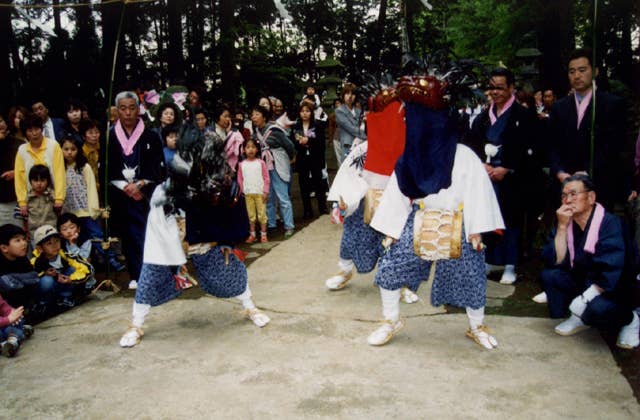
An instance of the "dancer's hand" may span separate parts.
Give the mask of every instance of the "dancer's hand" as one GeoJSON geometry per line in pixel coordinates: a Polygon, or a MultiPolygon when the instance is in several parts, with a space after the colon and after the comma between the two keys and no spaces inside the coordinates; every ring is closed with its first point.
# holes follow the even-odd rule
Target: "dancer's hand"
{"type": "Polygon", "coordinates": [[[472,245],[473,249],[479,252],[484,248],[484,244],[482,242],[481,234],[478,233],[469,235],[469,241],[472,245]]]}

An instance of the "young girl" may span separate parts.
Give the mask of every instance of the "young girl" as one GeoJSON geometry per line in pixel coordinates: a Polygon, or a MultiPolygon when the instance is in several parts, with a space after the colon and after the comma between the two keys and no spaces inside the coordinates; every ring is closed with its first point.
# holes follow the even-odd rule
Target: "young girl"
{"type": "Polygon", "coordinates": [[[96,181],[96,186],[99,191],[100,188],[100,172],[99,174],[101,160],[100,157],[100,137],[101,135],[98,122],[95,120],[91,120],[87,119],[80,122],[80,133],[84,141],[81,150],[92,170],[96,181]]]}
{"type": "Polygon", "coordinates": [[[250,235],[246,242],[249,243],[256,241],[256,219],[259,221],[261,230],[261,242],[264,243],[268,241],[267,236],[267,227],[266,204],[269,193],[270,183],[269,173],[265,163],[262,159],[256,158],[259,154],[259,147],[255,140],[249,139],[244,142],[244,148],[245,160],[239,163],[237,176],[239,185],[241,190],[244,194],[250,222],[250,235]]]}
{"type": "Polygon", "coordinates": [[[51,174],[48,167],[44,165],[34,165],[30,170],[28,175],[31,189],[28,195],[28,203],[27,230],[32,235],[38,227],[47,224],[55,224],[57,217],[54,208],[55,201],[52,188],[51,174]]]}
{"type": "Polygon", "coordinates": [[[175,156],[177,150],[178,130],[175,126],[167,126],[162,129],[162,137],[164,146],[163,150],[166,168],[172,167],[172,163],[175,156]]]}
{"type": "MultiPolygon", "coordinates": [[[[100,216],[101,212],[99,204],[97,188],[94,174],[83,153],[81,143],[75,139],[66,138],[61,141],[62,150],[65,163],[67,190],[65,200],[62,211],[71,213],[77,216],[80,222],[80,229],[84,231],[90,239],[95,239],[102,241],[104,236],[102,228],[96,219],[100,216]]],[[[109,262],[116,271],[122,271],[126,268],[110,254],[109,262]]],[[[98,252],[102,251],[102,247],[97,247],[98,252]]]]}

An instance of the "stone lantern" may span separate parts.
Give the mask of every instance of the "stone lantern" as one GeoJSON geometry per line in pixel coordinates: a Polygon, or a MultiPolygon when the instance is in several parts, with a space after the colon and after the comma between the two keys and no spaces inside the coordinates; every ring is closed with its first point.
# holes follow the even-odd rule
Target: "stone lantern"
{"type": "Polygon", "coordinates": [[[326,93],[322,99],[322,104],[323,108],[328,109],[332,106],[334,101],[339,98],[337,92],[337,88],[342,84],[342,79],[337,74],[345,67],[342,63],[329,54],[326,59],[318,63],[316,67],[323,75],[323,77],[317,81],[317,85],[321,87],[322,91],[326,91],[326,93]]]}

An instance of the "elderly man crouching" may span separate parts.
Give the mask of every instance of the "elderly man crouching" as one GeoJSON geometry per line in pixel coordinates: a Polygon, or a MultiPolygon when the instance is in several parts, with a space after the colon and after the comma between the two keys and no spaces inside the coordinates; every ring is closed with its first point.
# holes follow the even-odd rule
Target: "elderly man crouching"
{"type": "Polygon", "coordinates": [[[626,247],[621,222],[618,217],[607,212],[596,200],[596,193],[593,189],[593,182],[585,175],[577,174],[569,177],[563,182],[562,204],[556,212],[558,222],[554,240],[545,247],[543,254],[547,267],[542,273],[542,283],[547,295],[549,311],[552,318],[564,317],[568,308],[571,313],[569,318],[555,327],[555,333],[566,336],[572,335],[591,326],[601,329],[620,329],[617,345],[623,348],[634,348],[640,344],[639,334],[640,324],[638,316],[633,310],[629,299],[633,276],[625,270],[625,257],[626,247]]]}

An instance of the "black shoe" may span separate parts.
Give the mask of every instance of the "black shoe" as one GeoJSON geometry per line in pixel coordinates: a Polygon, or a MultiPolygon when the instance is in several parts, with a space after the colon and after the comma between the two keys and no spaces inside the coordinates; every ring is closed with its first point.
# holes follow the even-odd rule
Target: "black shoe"
{"type": "Polygon", "coordinates": [[[75,305],[75,303],[73,299],[64,297],[66,298],[61,298],[57,303],[59,307],[73,308],[75,305]]]}
{"type": "Polygon", "coordinates": [[[25,336],[26,339],[30,338],[33,335],[34,331],[35,331],[33,326],[29,325],[23,325],[23,332],[25,336]]]}
{"type": "Polygon", "coordinates": [[[33,316],[39,317],[43,317],[47,312],[48,308],[46,303],[41,302],[34,304],[34,305],[31,309],[29,314],[33,316]]]}
{"type": "Polygon", "coordinates": [[[122,272],[126,271],[126,266],[119,261],[115,256],[111,256],[109,259],[109,263],[112,269],[113,269],[117,272],[122,272]]]}
{"type": "Polygon", "coordinates": [[[6,357],[14,357],[18,351],[19,347],[19,342],[18,344],[17,339],[9,341],[11,340],[8,339],[7,341],[2,342],[1,347],[1,354],[6,357]]]}

